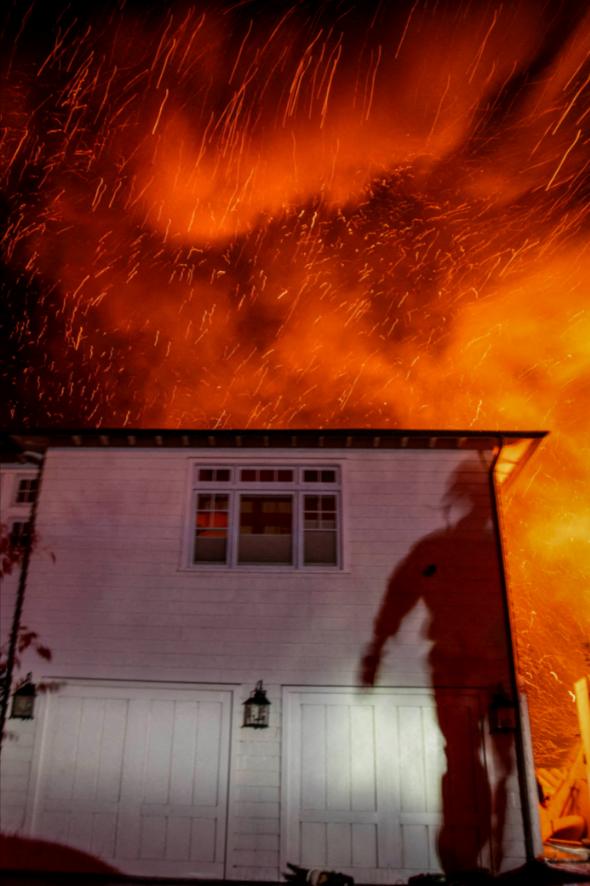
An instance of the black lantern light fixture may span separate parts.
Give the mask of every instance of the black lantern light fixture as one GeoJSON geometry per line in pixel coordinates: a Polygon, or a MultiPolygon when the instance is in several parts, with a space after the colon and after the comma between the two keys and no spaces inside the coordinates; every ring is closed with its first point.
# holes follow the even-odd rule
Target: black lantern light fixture
{"type": "Polygon", "coordinates": [[[12,699],[11,718],[16,719],[33,719],[34,705],[36,694],[36,688],[32,681],[32,674],[28,673],[24,679],[18,686],[14,692],[12,699]]]}
{"type": "Polygon", "coordinates": [[[243,703],[244,709],[243,727],[249,727],[258,729],[263,728],[267,728],[269,724],[269,710],[271,703],[268,699],[262,681],[258,681],[255,688],[251,693],[248,699],[243,703]]]}
{"type": "Polygon", "coordinates": [[[495,734],[513,732],[516,730],[516,707],[514,702],[502,686],[498,686],[492,695],[489,707],[489,725],[491,734],[495,734]]]}

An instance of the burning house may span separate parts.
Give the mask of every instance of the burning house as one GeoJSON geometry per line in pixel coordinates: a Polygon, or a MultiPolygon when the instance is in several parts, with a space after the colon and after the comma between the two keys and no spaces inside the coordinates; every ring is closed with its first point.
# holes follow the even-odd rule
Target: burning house
{"type": "Polygon", "coordinates": [[[393,883],[422,871],[515,867],[533,852],[536,795],[529,753],[527,719],[517,692],[495,490],[499,482],[512,482],[544,434],[540,432],[416,431],[162,431],[121,429],[112,431],[46,432],[2,436],[2,521],[21,537],[34,506],[34,540],[20,574],[7,575],[3,591],[4,633],[17,617],[51,652],[51,660],[25,649],[11,685],[29,671],[28,688],[44,685],[53,691],[37,692],[31,718],[10,717],[3,752],[3,832],[57,847],[57,868],[73,853],[79,868],[101,863],[126,874],[277,881],[288,863],[337,869],[362,882],[393,883]]]}

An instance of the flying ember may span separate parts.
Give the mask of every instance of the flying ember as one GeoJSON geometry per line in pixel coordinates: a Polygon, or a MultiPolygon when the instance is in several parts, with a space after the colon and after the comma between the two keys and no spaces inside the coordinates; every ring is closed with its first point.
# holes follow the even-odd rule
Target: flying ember
{"type": "Polygon", "coordinates": [[[531,706],[537,762],[557,766],[575,739],[576,715],[571,689],[590,664],[589,566],[590,256],[590,16],[578,2],[457,3],[377,2],[174,4],[104,3],[95,7],[37,2],[27,7],[13,1],[4,12],[1,88],[2,295],[7,323],[6,426],[255,427],[387,427],[551,430],[550,436],[502,503],[521,680],[531,706]]]}

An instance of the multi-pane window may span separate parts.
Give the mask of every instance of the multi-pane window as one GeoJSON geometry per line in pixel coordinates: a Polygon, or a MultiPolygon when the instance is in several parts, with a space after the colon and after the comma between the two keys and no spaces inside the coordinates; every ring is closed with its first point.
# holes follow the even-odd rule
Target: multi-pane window
{"type": "Polygon", "coordinates": [[[244,468],[240,470],[240,478],[242,482],[270,482],[291,483],[294,479],[294,471],[291,469],[277,469],[255,468],[244,468]]]}
{"type": "Polygon", "coordinates": [[[19,478],[15,501],[18,504],[31,503],[35,501],[38,489],[38,478],[36,477],[19,478]]]}
{"type": "Polygon", "coordinates": [[[196,514],[196,531],[194,553],[194,562],[224,562],[227,554],[228,516],[228,506],[229,498],[227,494],[210,493],[205,494],[198,494],[196,514]]]}
{"type": "Polygon", "coordinates": [[[293,556],[293,498],[288,495],[249,495],[241,494],[240,499],[238,557],[238,563],[274,563],[291,564],[293,556]]]}
{"type": "Polygon", "coordinates": [[[306,563],[321,563],[336,562],[337,554],[337,501],[335,495],[304,495],[304,558],[306,563]]]}
{"type": "Polygon", "coordinates": [[[231,479],[231,471],[226,468],[200,468],[198,474],[199,481],[210,482],[229,482],[231,479]]]}
{"type": "Polygon", "coordinates": [[[194,564],[215,564],[229,566],[271,565],[300,567],[311,566],[338,566],[340,561],[339,509],[340,495],[340,476],[338,468],[331,467],[205,466],[195,466],[193,500],[193,511],[195,523],[191,560],[194,564]]]}
{"type": "Polygon", "coordinates": [[[30,537],[30,529],[31,525],[29,521],[16,521],[12,523],[10,534],[10,543],[12,547],[17,548],[24,547],[28,544],[30,537]]]}
{"type": "Polygon", "coordinates": [[[303,478],[305,483],[329,483],[336,482],[336,473],[334,469],[305,469],[303,472],[303,478]]]}

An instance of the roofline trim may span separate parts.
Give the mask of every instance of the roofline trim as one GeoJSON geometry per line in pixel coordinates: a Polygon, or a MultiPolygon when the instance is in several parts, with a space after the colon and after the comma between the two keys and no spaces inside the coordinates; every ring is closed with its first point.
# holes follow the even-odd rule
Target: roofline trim
{"type": "Polygon", "coordinates": [[[68,429],[42,428],[0,433],[0,451],[4,456],[28,450],[45,451],[50,448],[108,448],[115,447],[132,448],[231,449],[235,448],[336,449],[487,449],[523,440],[540,442],[549,432],[542,430],[405,429],[397,428],[251,429],[186,429],[124,428],[68,429]]]}

